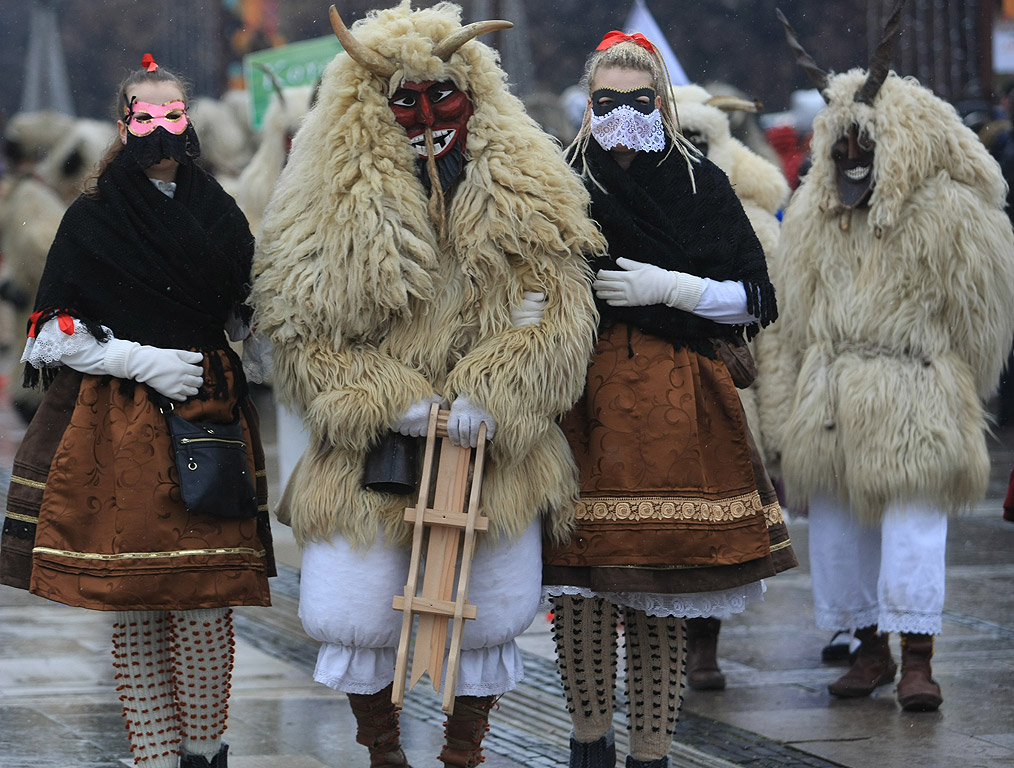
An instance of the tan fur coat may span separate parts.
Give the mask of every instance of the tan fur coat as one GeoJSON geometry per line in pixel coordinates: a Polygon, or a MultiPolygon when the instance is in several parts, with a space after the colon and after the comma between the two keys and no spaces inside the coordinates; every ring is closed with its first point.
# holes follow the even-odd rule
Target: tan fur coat
{"type": "Polygon", "coordinates": [[[780,454],[790,498],[802,502],[820,490],[851,504],[863,520],[876,521],[890,502],[918,498],[953,511],[982,497],[989,478],[983,400],[993,392],[1014,334],[1014,237],[1004,211],[1005,185],[997,165],[971,131],[962,125],[954,109],[913,80],[889,74],[872,107],[852,101],[867,73],[855,70],[833,77],[826,92],[831,102],[814,124],[812,169],[791,201],[783,223],[780,257],[773,262],[772,280],[779,286],[782,364],[798,372],[794,387],[781,395],[791,404],[788,418],[768,430],[780,454]],[[831,146],[854,122],[876,142],[874,169],[876,183],[869,207],[853,212],[850,222],[837,201],[831,146]]]}
{"type": "MultiPolygon", "coordinates": [[[[699,133],[708,143],[707,156],[726,173],[760,242],[770,269],[771,260],[776,257],[780,226],[775,214],[785,204],[790,190],[781,170],[771,162],[757,154],[731,135],[729,115],[709,103],[712,97],[708,91],[698,85],[685,85],[672,88],[673,98],[677,106],[682,131],[699,133]]],[[[771,400],[764,391],[765,379],[759,377],[750,387],[739,391],[746,419],[765,461],[773,459],[767,451],[759,411],[760,404],[771,400]]],[[[750,344],[756,358],[763,356],[765,349],[775,342],[768,339],[778,333],[778,321],[761,332],[750,344]]]]}
{"type": "Polygon", "coordinates": [[[508,93],[493,50],[477,41],[466,42],[446,63],[431,54],[433,44],[459,28],[458,7],[448,4],[413,12],[406,1],[393,9],[372,13],[351,29],[360,42],[403,65],[390,81],[370,74],[343,53],[325,71],[318,102],[294,138],[290,158],[265,212],[256,260],[253,293],[258,331],[267,333],[275,347],[275,385],[278,396],[302,415],[313,437],[290,482],[281,509],[301,541],[340,534],[360,545],[370,545],[380,526],[405,540],[402,513],[409,498],[363,490],[359,482],[366,450],[416,401],[435,392],[450,400],[462,393],[491,412],[498,426],[488,454],[482,501],[494,536],[517,536],[539,513],[547,516],[547,529],[558,538],[568,532],[577,495],[576,468],[556,420],[581,394],[597,321],[584,254],[600,251],[605,245],[587,212],[587,192],[563,161],[561,151],[524,112],[521,102],[508,93]],[[387,99],[401,81],[448,80],[471,95],[475,112],[468,125],[467,165],[448,205],[448,245],[442,248],[427,213],[427,199],[405,131],[396,124],[387,99]],[[541,325],[511,328],[508,314],[525,290],[543,291],[548,299],[541,325]]]}

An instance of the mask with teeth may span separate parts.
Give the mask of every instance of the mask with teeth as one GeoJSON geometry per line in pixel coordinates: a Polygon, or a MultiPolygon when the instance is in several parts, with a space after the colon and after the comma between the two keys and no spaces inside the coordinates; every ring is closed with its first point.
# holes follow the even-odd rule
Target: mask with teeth
{"type": "Polygon", "coordinates": [[[832,158],[836,166],[838,198],[844,207],[851,209],[867,206],[875,184],[874,165],[875,143],[865,133],[861,133],[856,126],[852,126],[846,136],[839,139],[832,147],[832,158]]]}
{"type": "Polygon", "coordinates": [[[446,192],[456,180],[463,165],[461,161],[467,135],[467,123],[473,113],[473,107],[469,96],[448,81],[427,81],[423,82],[405,82],[396,90],[389,103],[397,121],[406,131],[410,144],[424,163],[428,155],[426,138],[428,131],[432,137],[433,153],[439,173],[441,185],[446,192]]]}

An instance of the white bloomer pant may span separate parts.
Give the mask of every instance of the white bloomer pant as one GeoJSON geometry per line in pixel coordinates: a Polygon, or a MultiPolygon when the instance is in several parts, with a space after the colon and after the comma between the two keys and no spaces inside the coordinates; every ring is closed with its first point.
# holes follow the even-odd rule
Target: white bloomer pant
{"type": "MultiPolygon", "coordinates": [[[[393,596],[403,594],[408,577],[410,551],[379,541],[367,550],[355,550],[342,537],[326,542],[312,542],[303,548],[299,616],[308,635],[322,643],[313,679],[336,690],[349,693],[372,694],[386,687],[394,678],[396,652],[404,614],[392,607],[393,596]]],[[[537,519],[519,539],[491,544],[480,535],[473,560],[467,601],[477,607],[477,619],[465,620],[456,695],[478,696],[499,695],[513,689],[523,678],[523,663],[514,639],[530,626],[541,604],[541,527],[537,519]]]]}
{"type": "Polygon", "coordinates": [[[889,506],[880,524],[866,525],[859,522],[848,506],[831,497],[815,496],[809,504],[809,553],[817,626],[826,630],[853,629],[877,625],[880,631],[931,634],[941,633],[945,591],[945,550],[947,530],[947,514],[928,503],[910,502],[889,506]]]}

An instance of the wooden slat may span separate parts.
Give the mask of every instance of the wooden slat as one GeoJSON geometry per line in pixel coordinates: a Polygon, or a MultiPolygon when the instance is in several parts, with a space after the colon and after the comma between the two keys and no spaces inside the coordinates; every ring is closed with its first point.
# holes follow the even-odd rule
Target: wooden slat
{"type": "MultiPolygon", "coordinates": [[[[456,614],[456,602],[448,600],[433,600],[416,596],[411,602],[411,610],[420,613],[428,613],[452,617],[456,614]]],[[[466,602],[463,607],[463,617],[470,619],[475,619],[477,607],[466,602]]],[[[405,596],[396,595],[393,599],[393,608],[397,610],[403,610],[406,603],[405,596]]]]}
{"type": "MultiPolygon", "coordinates": [[[[417,504],[417,514],[413,532],[413,540],[412,551],[414,555],[411,559],[404,597],[411,598],[416,595],[420,562],[418,554],[421,550],[424,530],[424,516],[423,511],[426,507],[429,488],[429,480],[432,470],[436,444],[435,428],[439,412],[439,404],[433,404],[430,410],[426,445],[419,494],[417,504]]],[[[392,692],[392,702],[399,708],[403,705],[410,639],[413,620],[411,611],[404,611],[402,626],[396,660],[396,669],[392,692]]]]}
{"type": "MultiPolygon", "coordinates": [[[[448,511],[441,511],[433,509],[426,509],[423,513],[423,524],[452,526],[464,529],[468,523],[468,514],[448,511]]],[[[415,522],[418,513],[416,507],[405,507],[404,519],[408,522],[415,522]]],[[[484,532],[488,530],[488,518],[480,517],[475,522],[475,530],[484,532]]]]}

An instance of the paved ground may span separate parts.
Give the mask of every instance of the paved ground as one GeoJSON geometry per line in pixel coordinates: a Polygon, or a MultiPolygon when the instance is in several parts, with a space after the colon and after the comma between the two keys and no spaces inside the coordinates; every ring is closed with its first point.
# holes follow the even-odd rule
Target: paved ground
{"type": "MultiPolygon", "coordinates": [[[[806,520],[791,520],[790,531],[802,562],[800,568],[771,580],[765,602],[723,625],[719,655],[730,686],[722,693],[687,692],[673,753],[673,766],[827,767],[908,766],[935,768],[1014,766],[1014,526],[999,519],[1000,500],[1014,457],[1014,435],[993,441],[994,481],[988,501],[950,526],[947,610],[933,669],[946,698],[938,713],[914,714],[900,712],[890,685],[865,700],[839,701],[827,695],[826,686],[842,670],[820,664],[819,651],[829,637],[814,627],[806,556],[806,520]]],[[[0,589],[0,768],[77,767],[109,768],[128,764],[129,753],[111,674],[108,619],[104,614],[63,607],[6,587],[0,589]]],[[[315,647],[303,634],[295,616],[299,555],[285,528],[276,527],[283,573],[273,582],[273,608],[238,610],[237,673],[233,685],[227,736],[233,768],[366,767],[365,749],[353,743],[354,725],[344,698],[310,680],[315,647]]],[[[568,725],[553,661],[547,622],[540,616],[522,639],[528,678],[522,686],[502,699],[487,740],[488,768],[566,766],[568,725]]],[[[442,733],[438,699],[421,684],[408,697],[403,718],[404,743],[415,768],[436,768],[442,733]]],[[[0,476],[8,472],[22,430],[6,403],[0,401],[0,476]]],[[[261,408],[272,474],[276,472],[272,405],[265,399],[261,408]]],[[[626,745],[622,713],[617,716],[618,744],[626,745]]]]}

